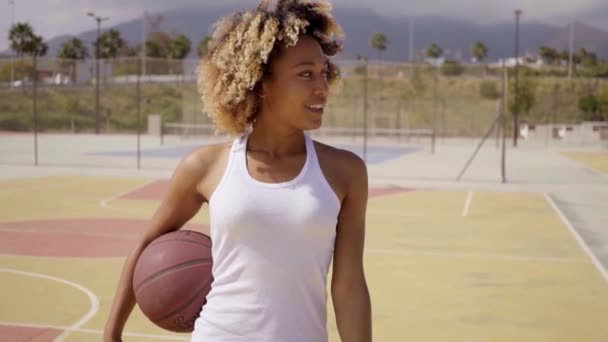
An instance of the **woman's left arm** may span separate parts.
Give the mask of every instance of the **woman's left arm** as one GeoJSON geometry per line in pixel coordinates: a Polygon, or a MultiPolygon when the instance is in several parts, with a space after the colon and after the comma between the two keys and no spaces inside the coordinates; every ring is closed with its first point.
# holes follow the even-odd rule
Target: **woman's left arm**
{"type": "Polygon", "coordinates": [[[365,236],[365,226],[368,195],[368,181],[366,164],[360,158],[354,155],[349,155],[346,162],[342,165],[345,171],[343,174],[348,175],[348,189],[344,198],[338,220],[334,256],[331,290],[338,331],[343,342],[372,342],[371,301],[363,266],[363,255],[365,236]]]}

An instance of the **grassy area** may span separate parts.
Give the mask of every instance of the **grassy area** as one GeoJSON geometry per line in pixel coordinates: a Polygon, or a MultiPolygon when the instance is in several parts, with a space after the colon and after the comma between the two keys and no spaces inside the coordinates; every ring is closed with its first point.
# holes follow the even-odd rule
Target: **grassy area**
{"type": "MultiPolygon", "coordinates": [[[[483,82],[496,88],[497,96],[501,94],[501,80],[495,71],[466,70],[461,76],[445,76],[428,67],[414,68],[396,65],[382,68],[370,68],[366,87],[361,71],[354,66],[344,68],[344,77],[339,90],[334,92],[328,105],[326,125],[342,127],[363,127],[363,115],[364,91],[367,87],[368,105],[368,127],[395,128],[432,128],[434,122],[440,135],[480,136],[489,128],[497,113],[497,99],[481,95],[480,88],[483,82]]],[[[95,97],[94,88],[90,86],[76,87],[43,87],[38,90],[38,116],[40,129],[47,131],[93,131],[95,122],[95,97]]],[[[581,115],[577,106],[579,97],[592,89],[608,86],[606,81],[578,79],[569,82],[566,78],[548,77],[533,77],[535,102],[529,113],[522,113],[522,119],[534,123],[575,123],[580,121],[581,115]]],[[[141,103],[142,123],[145,128],[147,114],[160,114],[165,122],[182,121],[186,122],[209,123],[209,119],[201,111],[200,98],[194,84],[141,84],[141,103]]],[[[137,91],[135,85],[105,85],[100,90],[100,108],[102,129],[106,132],[135,131],[137,126],[137,91]]],[[[33,96],[31,89],[6,90],[0,90],[0,129],[18,131],[31,130],[33,126],[33,96]]]]}
{"type": "MultiPolygon", "coordinates": [[[[95,130],[95,89],[91,87],[40,87],[37,92],[38,124],[40,129],[46,131],[66,131],[83,132],[95,130]]],[[[100,91],[100,118],[104,132],[135,131],[137,127],[137,91],[135,85],[112,85],[103,87],[100,91]]],[[[29,89],[17,89],[0,92],[0,128],[6,130],[24,131],[32,130],[34,120],[33,111],[33,91],[29,89]]],[[[157,84],[146,84],[141,86],[141,108],[142,116],[149,114],[161,114],[166,121],[175,121],[181,119],[183,91],[182,86],[157,84]]],[[[146,121],[144,116],[141,123],[145,127],[146,121]]]]}

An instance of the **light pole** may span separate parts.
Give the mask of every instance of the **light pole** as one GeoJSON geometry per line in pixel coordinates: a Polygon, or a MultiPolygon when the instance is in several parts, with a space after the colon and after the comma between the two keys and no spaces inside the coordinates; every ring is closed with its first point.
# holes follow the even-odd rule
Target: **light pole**
{"type": "Polygon", "coordinates": [[[141,49],[142,67],[143,65],[142,71],[142,75],[146,76],[146,53],[147,55],[146,46],[146,39],[147,35],[146,28],[146,23],[148,18],[148,14],[147,10],[144,10],[142,18],[142,42],[141,49]]]}
{"type": "MultiPolygon", "coordinates": [[[[10,54],[11,72],[11,87],[13,86],[15,78],[14,62],[14,58],[13,53],[10,54]]],[[[9,0],[9,4],[11,7],[11,30],[14,26],[14,18],[15,16],[14,11],[15,3],[14,5],[14,0],[9,0]]]]}
{"type": "Polygon", "coordinates": [[[570,23],[569,26],[569,52],[568,73],[568,77],[570,81],[572,77],[573,63],[573,53],[574,33],[574,23],[570,23]]]}
{"type": "Polygon", "coordinates": [[[99,58],[101,26],[101,22],[105,21],[110,19],[106,17],[100,17],[96,15],[92,12],[88,12],[87,15],[93,18],[97,23],[97,39],[95,45],[95,58],[96,70],[95,93],[95,133],[99,135],[100,127],[99,99],[99,58]]]}
{"type": "Polygon", "coordinates": [[[411,16],[409,20],[409,59],[410,63],[414,63],[414,33],[415,25],[414,20],[415,22],[415,17],[411,16]]]}
{"type": "Polygon", "coordinates": [[[515,67],[515,81],[514,104],[514,122],[513,143],[514,147],[517,147],[517,141],[519,133],[519,110],[518,106],[519,94],[519,26],[520,16],[523,11],[519,9],[515,10],[516,23],[515,46],[515,58],[516,62],[515,67]]]}

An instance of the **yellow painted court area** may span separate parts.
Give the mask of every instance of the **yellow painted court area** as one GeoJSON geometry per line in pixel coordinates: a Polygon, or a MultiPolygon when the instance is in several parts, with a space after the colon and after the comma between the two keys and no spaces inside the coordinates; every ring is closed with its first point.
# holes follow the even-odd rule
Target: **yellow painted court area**
{"type": "MultiPolygon", "coordinates": [[[[608,341],[608,284],[543,194],[420,190],[369,199],[365,265],[373,303],[374,341],[608,341]]],[[[39,327],[74,328],[63,335],[66,341],[84,341],[99,340],[122,264],[123,257],[80,258],[23,256],[4,254],[0,249],[0,325],[39,327]]],[[[0,182],[0,217],[3,222],[42,219],[91,218],[122,218],[149,219],[158,201],[116,199],[117,195],[139,188],[151,180],[102,177],[48,177],[48,178],[0,182]]],[[[160,341],[172,339],[187,340],[189,336],[168,333],[151,325],[136,309],[126,328],[126,341],[160,341]]],[[[330,341],[339,341],[330,297],[328,303],[330,341]]],[[[205,208],[193,221],[207,223],[208,217],[205,208]]]]}
{"type": "Polygon", "coordinates": [[[608,153],[604,152],[573,152],[570,151],[566,152],[562,152],[562,154],[585,165],[586,166],[598,171],[608,173],[608,153]]]}

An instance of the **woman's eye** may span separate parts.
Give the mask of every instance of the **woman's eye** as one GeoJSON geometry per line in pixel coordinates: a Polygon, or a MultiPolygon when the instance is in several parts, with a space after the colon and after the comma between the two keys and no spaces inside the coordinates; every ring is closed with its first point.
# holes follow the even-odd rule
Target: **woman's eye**
{"type": "MultiPolygon", "coordinates": [[[[299,75],[302,77],[307,78],[311,78],[313,75],[313,73],[311,72],[304,72],[299,75]]],[[[323,71],[321,74],[321,76],[325,79],[327,79],[329,75],[329,72],[327,71],[323,71]]]]}

